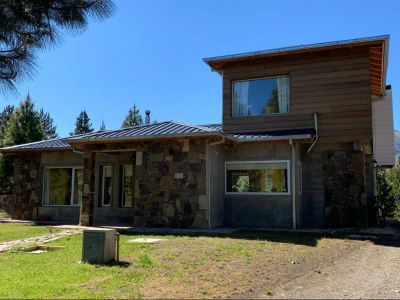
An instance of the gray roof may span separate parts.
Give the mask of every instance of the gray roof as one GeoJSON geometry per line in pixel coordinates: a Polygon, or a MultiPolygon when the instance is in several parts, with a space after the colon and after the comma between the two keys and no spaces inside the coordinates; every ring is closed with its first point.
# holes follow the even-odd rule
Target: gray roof
{"type": "Polygon", "coordinates": [[[319,43],[303,45],[294,46],[278,48],[266,50],[257,51],[241,53],[237,54],[227,55],[205,58],[202,60],[206,63],[209,64],[216,61],[220,62],[227,61],[235,59],[252,58],[262,56],[273,55],[277,54],[294,52],[303,50],[307,50],[331,47],[344,46],[355,44],[364,43],[370,43],[374,42],[383,41],[387,44],[389,43],[390,35],[382,35],[380,36],[376,36],[354,39],[343,40],[330,42],[319,43]]]}
{"type": "Polygon", "coordinates": [[[58,138],[56,139],[46,140],[24,144],[11,146],[0,149],[1,151],[8,152],[20,151],[39,150],[63,150],[70,149],[71,147],[68,143],[64,142],[62,138],[58,138]]]}
{"type": "Polygon", "coordinates": [[[258,133],[253,133],[233,134],[223,133],[221,124],[194,125],[190,125],[174,121],[167,121],[158,123],[143,125],[122,129],[100,131],[84,134],[63,138],[42,141],[25,144],[17,145],[0,149],[1,152],[34,151],[68,150],[72,148],[70,144],[74,142],[100,141],[123,140],[136,140],[151,139],[171,137],[219,136],[235,142],[262,141],[269,141],[291,139],[299,139],[312,138],[315,134],[314,129],[304,129],[284,131],[277,131],[258,133]]]}
{"type": "Polygon", "coordinates": [[[69,138],[68,141],[73,142],[81,141],[122,140],[149,139],[171,137],[187,137],[191,136],[214,135],[219,133],[219,131],[213,128],[199,125],[191,125],[175,121],[167,121],[158,123],[143,125],[127,128],[116,130],[100,131],[89,135],[73,137],[69,138]]]}

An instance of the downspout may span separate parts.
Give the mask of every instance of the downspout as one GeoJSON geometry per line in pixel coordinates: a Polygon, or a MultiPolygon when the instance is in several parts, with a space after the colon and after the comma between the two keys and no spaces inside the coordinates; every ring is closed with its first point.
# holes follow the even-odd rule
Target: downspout
{"type": "Polygon", "coordinates": [[[225,143],[225,137],[221,135],[222,139],[220,140],[209,144],[207,140],[206,151],[206,159],[207,157],[206,164],[206,189],[207,193],[208,211],[208,226],[210,230],[212,226],[211,223],[211,172],[210,151],[210,147],[213,146],[225,143]]]}
{"type": "Polygon", "coordinates": [[[289,143],[291,146],[291,188],[292,208],[292,218],[293,230],[296,230],[297,226],[296,213],[296,160],[295,162],[296,156],[296,149],[292,139],[291,140],[290,138],[289,143]]]}
{"type": "Polygon", "coordinates": [[[313,142],[307,151],[307,154],[309,154],[309,153],[315,145],[317,142],[319,137],[318,132],[318,121],[317,112],[314,112],[313,115],[314,122],[315,134],[316,134],[315,138],[313,142]]]}

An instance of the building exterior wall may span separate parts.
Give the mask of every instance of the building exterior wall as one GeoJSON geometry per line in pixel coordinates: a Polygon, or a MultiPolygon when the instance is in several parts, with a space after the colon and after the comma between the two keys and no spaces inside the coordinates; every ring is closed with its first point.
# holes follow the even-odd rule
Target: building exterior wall
{"type": "Polygon", "coordinates": [[[331,144],[317,144],[309,154],[305,154],[310,145],[303,145],[303,183],[302,206],[302,227],[311,227],[315,228],[328,227],[364,227],[368,225],[367,219],[368,213],[368,208],[366,190],[366,182],[372,182],[369,159],[370,155],[356,149],[352,143],[335,143],[331,144]]]}
{"type": "Polygon", "coordinates": [[[374,158],[379,166],[393,166],[395,162],[394,137],[394,133],[392,99],[392,93],[391,89],[388,89],[384,97],[379,98],[372,101],[373,129],[373,148],[374,158]]]}
{"type": "Polygon", "coordinates": [[[318,111],[319,142],[350,142],[354,140],[372,140],[372,121],[370,87],[370,75],[369,52],[368,47],[356,47],[351,49],[332,50],[327,52],[322,51],[318,52],[268,58],[246,60],[229,63],[223,68],[223,130],[227,132],[254,132],[278,130],[288,130],[302,128],[314,128],[312,113],[318,111]],[[232,117],[232,82],[238,80],[253,79],[281,75],[288,75],[290,82],[290,109],[288,114],[279,114],[239,117],[232,117]]]}
{"type": "Polygon", "coordinates": [[[100,144],[88,146],[84,150],[87,160],[84,164],[88,174],[84,178],[84,196],[80,223],[85,224],[92,219],[94,223],[121,222],[125,221],[132,222],[136,226],[159,227],[208,227],[206,183],[206,140],[197,139],[176,140],[134,143],[120,143],[100,144]],[[132,161],[135,167],[134,205],[131,209],[120,207],[119,183],[117,167],[123,161],[132,161]],[[111,207],[101,207],[99,189],[99,168],[100,164],[112,164],[115,173],[113,185],[113,201],[111,207]],[[127,153],[118,153],[118,151],[130,149],[127,153]]]}
{"type": "MultiPolygon", "coordinates": [[[[292,200],[291,195],[238,195],[225,194],[225,225],[236,227],[254,227],[277,228],[292,228],[292,200]]],[[[237,146],[225,148],[225,161],[251,161],[284,160],[291,161],[291,146],[287,143],[273,143],[245,144],[237,146]]],[[[291,173],[289,169],[288,177],[291,173]]]]}
{"type": "Polygon", "coordinates": [[[27,220],[37,219],[38,209],[41,202],[41,187],[39,171],[40,171],[40,153],[22,153],[14,157],[14,183],[13,192],[15,201],[12,206],[11,218],[16,219],[29,219],[27,220]]]}

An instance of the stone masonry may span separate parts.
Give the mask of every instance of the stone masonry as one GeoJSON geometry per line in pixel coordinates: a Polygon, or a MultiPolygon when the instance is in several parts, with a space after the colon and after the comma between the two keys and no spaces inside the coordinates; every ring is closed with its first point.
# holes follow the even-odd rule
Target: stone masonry
{"type": "Polygon", "coordinates": [[[134,149],[136,153],[135,166],[135,172],[134,203],[132,211],[135,226],[188,228],[193,227],[207,227],[206,167],[206,141],[201,139],[184,139],[180,140],[174,140],[151,142],[129,143],[114,143],[86,146],[84,153],[84,186],[81,219],[81,224],[87,225],[92,215],[92,205],[96,202],[94,198],[95,151],[134,149]]]}
{"type": "Polygon", "coordinates": [[[40,200],[41,186],[39,173],[40,167],[40,153],[24,153],[16,156],[14,159],[14,185],[13,192],[15,201],[12,206],[11,218],[15,219],[37,219],[37,209],[40,204],[40,200]]]}

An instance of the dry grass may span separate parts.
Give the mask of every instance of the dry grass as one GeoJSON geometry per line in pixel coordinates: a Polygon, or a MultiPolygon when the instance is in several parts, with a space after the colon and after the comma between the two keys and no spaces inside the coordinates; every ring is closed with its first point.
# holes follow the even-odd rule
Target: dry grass
{"type": "Polygon", "coordinates": [[[212,298],[243,297],[262,292],[272,295],[275,286],[294,278],[321,265],[334,261],[337,256],[345,255],[357,248],[365,242],[309,235],[253,232],[243,232],[227,236],[150,236],[166,239],[156,244],[146,244],[128,243],[129,240],[140,236],[121,235],[121,259],[127,263],[110,266],[97,266],[77,263],[81,255],[81,235],[68,237],[52,243],[66,248],[38,255],[20,253],[8,253],[0,254],[0,268],[3,274],[0,278],[0,298],[135,298],[139,297],[150,298],[212,298]]]}

